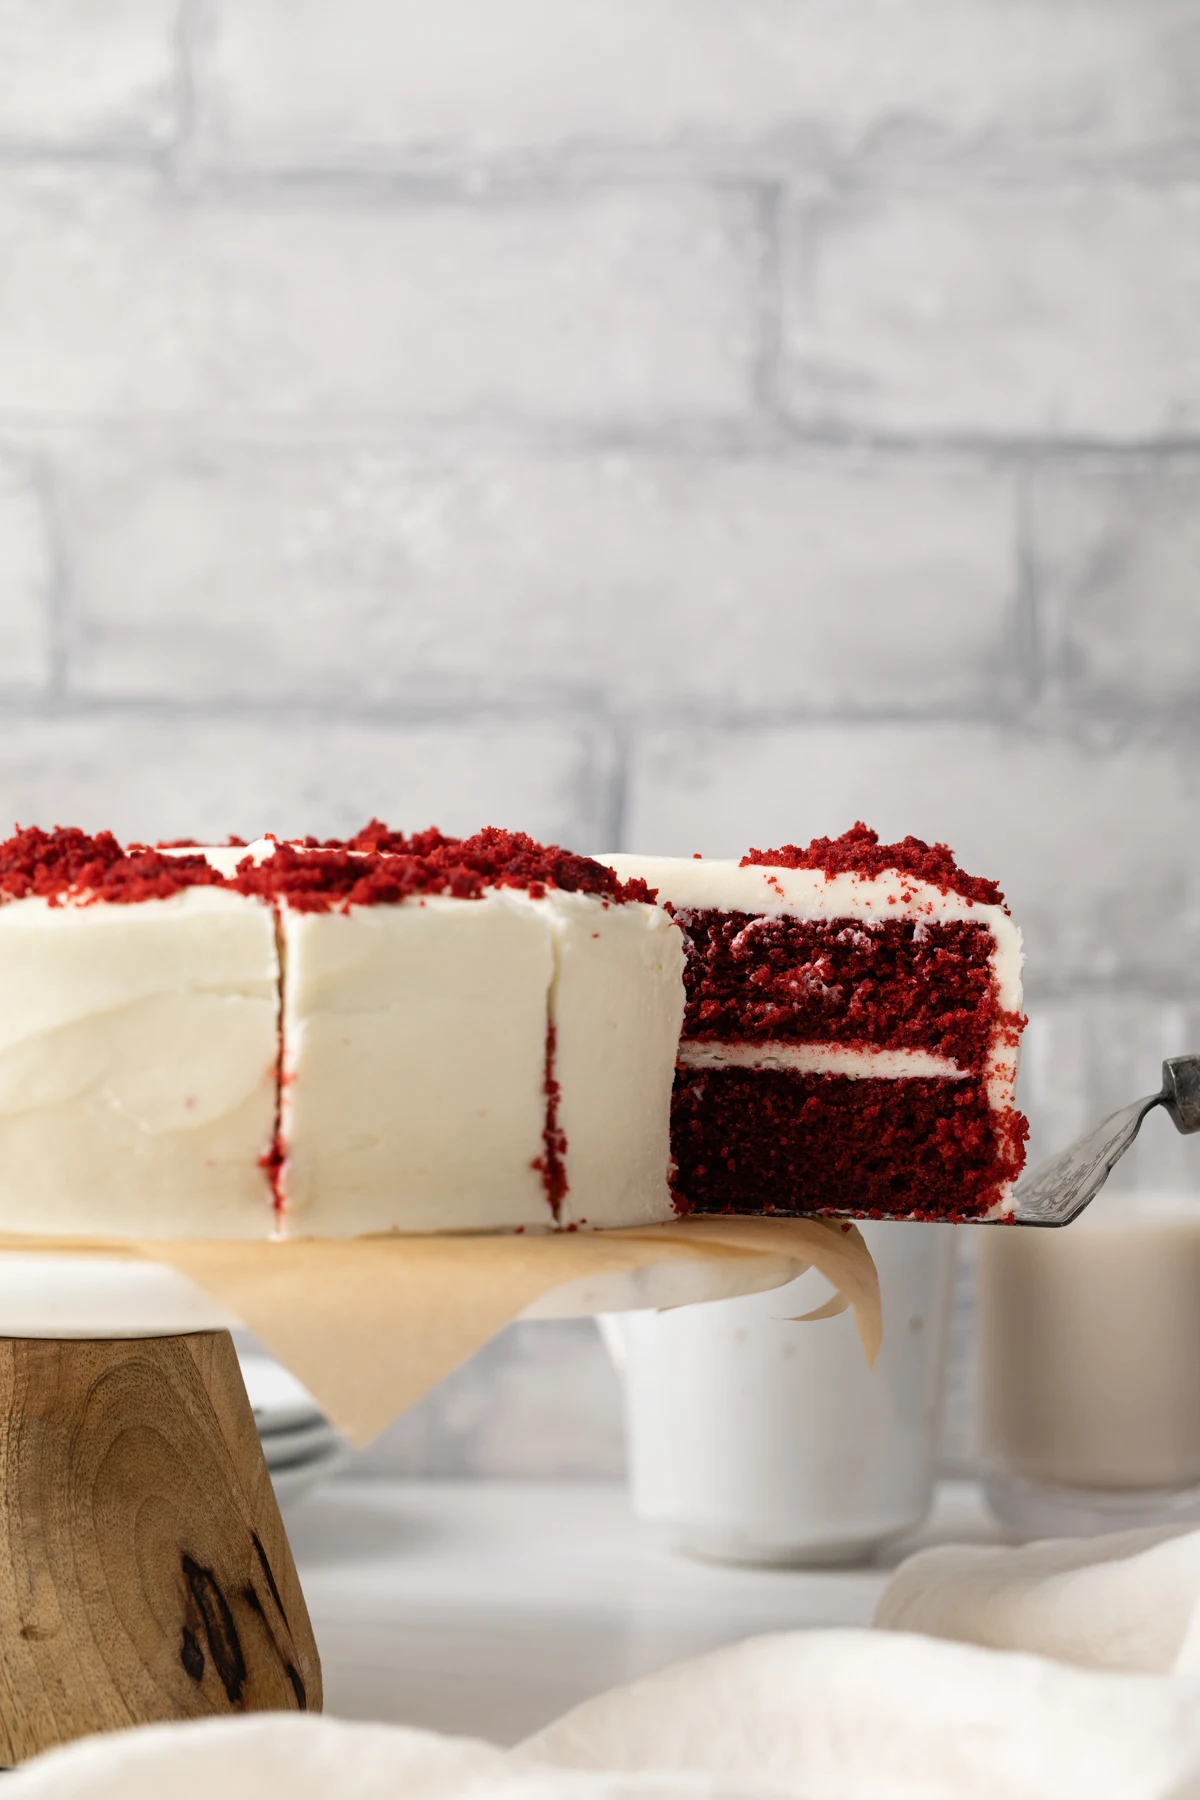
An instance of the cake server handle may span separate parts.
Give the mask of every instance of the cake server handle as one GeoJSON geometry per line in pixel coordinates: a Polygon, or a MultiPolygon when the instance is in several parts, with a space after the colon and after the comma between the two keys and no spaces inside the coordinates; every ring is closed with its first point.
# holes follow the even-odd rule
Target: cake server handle
{"type": "Polygon", "coordinates": [[[1200,1054],[1171,1058],[1163,1063],[1161,1090],[1114,1113],[1015,1186],[1013,1212],[997,1222],[1042,1227],[1061,1227],[1074,1220],[1100,1191],[1114,1167],[1133,1142],[1147,1113],[1162,1104],[1180,1133],[1188,1134],[1200,1131],[1200,1054]]]}

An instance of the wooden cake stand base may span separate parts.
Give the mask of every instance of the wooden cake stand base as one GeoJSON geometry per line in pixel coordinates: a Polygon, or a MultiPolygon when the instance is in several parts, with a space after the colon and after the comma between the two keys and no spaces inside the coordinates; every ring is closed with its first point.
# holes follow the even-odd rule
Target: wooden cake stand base
{"type": "Polygon", "coordinates": [[[321,1709],[320,1659],[230,1336],[218,1330],[182,1336],[79,1341],[0,1337],[0,1765],[11,1765],[71,1738],[141,1723],[267,1710],[321,1709]]]}

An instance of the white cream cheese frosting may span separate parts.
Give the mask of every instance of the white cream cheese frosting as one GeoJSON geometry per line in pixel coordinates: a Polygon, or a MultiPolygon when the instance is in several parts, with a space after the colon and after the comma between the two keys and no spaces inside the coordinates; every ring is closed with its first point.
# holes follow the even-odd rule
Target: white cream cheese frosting
{"type": "Polygon", "coordinates": [[[838,1044],[762,1041],[729,1043],[704,1041],[685,1041],[679,1045],[678,1063],[681,1067],[698,1069],[728,1067],[787,1070],[816,1074],[839,1074],[854,1079],[881,1078],[924,1078],[965,1079],[968,1073],[950,1059],[916,1049],[868,1048],[838,1044]]]}
{"type": "Polygon", "coordinates": [[[543,903],[552,919],[555,948],[555,975],[550,1007],[555,1036],[554,1073],[559,1088],[558,1121],[566,1140],[564,1167],[567,1185],[561,1206],[561,1223],[592,1227],[631,1226],[674,1217],[669,1185],[670,1110],[675,1061],[684,1012],[683,935],[663,909],[642,903],[611,903],[590,895],[551,890],[543,903]]]}
{"type": "Polygon", "coordinates": [[[398,903],[309,913],[282,906],[284,964],[281,1198],[286,1235],[342,1236],[384,1231],[482,1230],[553,1223],[539,1162],[544,1155],[547,1017],[555,961],[550,918],[520,891],[505,888],[468,901],[432,894],[398,903]]]}
{"type": "Polygon", "coordinates": [[[498,887],[473,900],[432,894],[388,904],[312,913],[282,907],[284,966],[281,1199],[287,1235],[632,1224],[673,1216],[668,1185],[670,1096],[683,1007],[682,935],[659,908],[552,889],[537,899],[519,889],[498,887]],[[564,1190],[557,1221],[551,1204],[547,1146],[548,1076],[554,1082],[564,1190]]]}
{"type": "MultiPolygon", "coordinates": [[[[666,1220],[674,1215],[669,1186],[671,1093],[684,1004],[682,935],[662,908],[546,886],[538,896],[505,886],[468,900],[433,893],[391,903],[309,912],[278,903],[282,959],[279,1228],[284,1235],[351,1235],[368,1232],[621,1226],[666,1220]],[[547,1143],[548,1077],[553,1081],[555,1142],[547,1143]],[[552,1206],[551,1156],[566,1186],[552,1206]]],[[[241,846],[172,846],[168,854],[200,853],[227,878],[245,858],[262,864],[276,848],[273,839],[241,846]]]]}
{"type": "Polygon", "coordinates": [[[131,903],[53,904],[36,897],[0,903],[0,1225],[9,1230],[157,1236],[268,1237],[274,1228],[272,1191],[261,1161],[271,1148],[276,1106],[278,968],[272,914],[261,902],[215,887],[190,887],[171,897],[131,903]]]}

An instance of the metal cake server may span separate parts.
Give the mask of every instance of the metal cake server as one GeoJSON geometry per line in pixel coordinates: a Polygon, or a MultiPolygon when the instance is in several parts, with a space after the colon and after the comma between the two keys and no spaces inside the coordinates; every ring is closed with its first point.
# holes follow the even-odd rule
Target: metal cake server
{"type": "Polygon", "coordinates": [[[1013,1194],[1015,1209],[1006,1219],[994,1222],[1057,1228],[1069,1224],[1087,1207],[1105,1183],[1112,1169],[1132,1144],[1146,1115],[1156,1106],[1162,1105],[1181,1134],[1200,1132],[1200,1054],[1169,1059],[1162,1064],[1163,1084],[1161,1091],[1117,1111],[1017,1184],[1013,1194]]]}

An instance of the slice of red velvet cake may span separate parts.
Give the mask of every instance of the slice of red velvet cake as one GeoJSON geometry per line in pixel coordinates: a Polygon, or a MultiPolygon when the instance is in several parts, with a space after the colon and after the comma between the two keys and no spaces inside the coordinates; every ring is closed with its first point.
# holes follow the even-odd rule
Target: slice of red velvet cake
{"type": "Polygon", "coordinates": [[[658,890],[685,933],[687,1002],[672,1105],[673,1192],[679,1212],[817,1212],[949,1220],[1004,1214],[1023,1161],[1026,1123],[1013,1102],[1021,1018],[1021,938],[994,883],[964,875],[948,849],[912,838],[886,846],[861,823],[841,838],[750,853],[740,863],[622,855],[605,858],[623,878],[641,877],[658,890]]]}

